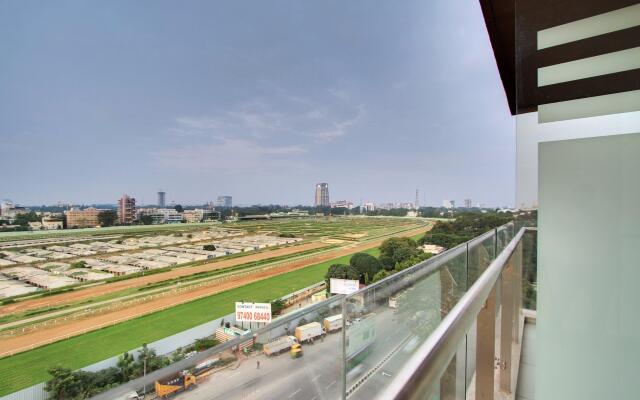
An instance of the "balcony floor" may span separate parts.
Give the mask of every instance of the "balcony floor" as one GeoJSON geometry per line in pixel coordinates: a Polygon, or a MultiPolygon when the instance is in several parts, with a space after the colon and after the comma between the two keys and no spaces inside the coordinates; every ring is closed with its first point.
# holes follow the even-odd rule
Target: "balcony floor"
{"type": "Polygon", "coordinates": [[[533,316],[527,316],[525,320],[522,343],[522,347],[521,354],[516,392],[516,400],[535,400],[535,374],[536,360],[535,356],[536,338],[536,321],[534,312],[533,316]]]}

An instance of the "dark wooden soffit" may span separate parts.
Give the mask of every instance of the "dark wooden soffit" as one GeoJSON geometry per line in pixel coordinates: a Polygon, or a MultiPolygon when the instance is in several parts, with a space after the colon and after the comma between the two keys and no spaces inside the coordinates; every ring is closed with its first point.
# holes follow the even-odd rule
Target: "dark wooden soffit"
{"type": "Polygon", "coordinates": [[[574,99],[597,93],[612,93],[621,90],[624,86],[621,80],[624,76],[620,75],[598,83],[596,88],[592,87],[595,79],[580,81],[545,89],[537,87],[537,68],[541,67],[626,48],[634,47],[638,41],[637,28],[627,30],[578,41],[553,48],[537,51],[537,32],[541,30],[632,5],[638,4],[639,0],[480,0],[483,15],[509,105],[512,114],[536,111],[538,104],[545,103],[551,100],[574,99]],[[607,82],[616,83],[607,90],[607,82]]]}
{"type": "Polygon", "coordinates": [[[498,68],[512,116],[516,111],[516,104],[515,91],[516,87],[515,74],[515,1],[485,0],[480,0],[480,4],[498,68]]]}

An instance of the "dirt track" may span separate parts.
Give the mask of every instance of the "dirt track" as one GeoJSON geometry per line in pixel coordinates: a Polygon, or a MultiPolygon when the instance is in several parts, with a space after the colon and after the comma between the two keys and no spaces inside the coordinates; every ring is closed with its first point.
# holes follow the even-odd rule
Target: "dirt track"
{"type": "MultiPolygon", "coordinates": [[[[134,318],[199,298],[214,294],[288,272],[335,258],[376,247],[385,239],[382,239],[362,244],[356,244],[343,248],[321,254],[295,262],[291,262],[265,270],[259,270],[253,273],[224,281],[217,284],[152,300],[146,303],[135,305],[127,308],[89,317],[87,319],[71,321],[65,324],[45,328],[26,334],[4,339],[0,342],[0,356],[27,350],[103,327],[134,318]]],[[[411,236],[425,231],[425,227],[402,233],[402,236],[411,236]]]]}
{"type": "Polygon", "coordinates": [[[196,266],[179,268],[166,272],[99,285],[53,296],[27,300],[0,307],[0,316],[44,307],[57,306],[95,297],[131,288],[141,287],[146,285],[180,277],[188,276],[196,273],[216,270],[255,261],[297,253],[326,246],[327,244],[319,242],[311,242],[305,244],[257,253],[235,258],[208,263],[196,266]]]}

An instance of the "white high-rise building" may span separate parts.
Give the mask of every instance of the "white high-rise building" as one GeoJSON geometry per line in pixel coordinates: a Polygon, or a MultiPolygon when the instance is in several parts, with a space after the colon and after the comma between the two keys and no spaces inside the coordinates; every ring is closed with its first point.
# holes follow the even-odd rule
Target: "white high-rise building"
{"type": "Polygon", "coordinates": [[[328,183],[316,183],[315,198],[315,207],[329,207],[330,205],[329,194],[328,183]]]}

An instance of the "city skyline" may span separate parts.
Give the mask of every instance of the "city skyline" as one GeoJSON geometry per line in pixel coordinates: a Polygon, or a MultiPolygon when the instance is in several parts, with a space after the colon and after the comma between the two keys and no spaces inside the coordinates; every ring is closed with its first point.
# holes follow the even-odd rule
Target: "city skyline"
{"type": "MultiPolygon", "coordinates": [[[[310,202],[292,203],[270,203],[256,202],[252,203],[236,202],[232,200],[233,196],[227,195],[215,195],[216,200],[205,200],[193,202],[182,202],[174,200],[166,201],[167,191],[161,190],[156,192],[157,201],[145,202],[143,198],[137,201],[137,207],[173,207],[178,204],[186,206],[214,205],[220,207],[232,207],[232,204],[241,207],[257,205],[307,206],[329,206],[334,207],[336,203],[349,203],[355,206],[362,206],[368,203],[380,206],[398,205],[402,207],[407,204],[412,204],[414,208],[425,207],[437,207],[452,208],[444,204],[450,202],[456,203],[456,199],[446,199],[428,201],[425,193],[420,196],[420,189],[415,189],[415,199],[411,202],[402,198],[381,201],[374,199],[365,199],[361,196],[359,202],[349,198],[337,196],[329,198],[329,183],[324,182],[315,184],[315,192],[310,202]]],[[[10,202],[17,205],[34,207],[45,206],[80,206],[113,205],[118,206],[120,199],[114,202],[108,201],[95,202],[71,201],[57,201],[53,203],[39,203],[29,204],[16,201],[8,197],[0,197],[3,202],[10,202]]],[[[505,204],[487,204],[483,202],[473,203],[471,198],[465,197],[460,203],[466,208],[478,207],[482,208],[501,207],[509,207],[505,204]]]]}
{"type": "Polygon", "coordinates": [[[478,3],[463,7],[456,3],[409,1],[402,5],[382,4],[372,7],[360,2],[333,4],[255,4],[250,8],[235,4],[200,4],[187,9],[171,3],[118,2],[83,4],[67,9],[48,4],[13,2],[0,5],[0,34],[21,39],[4,42],[0,100],[0,169],[12,171],[3,178],[3,196],[22,204],[49,204],[59,201],[114,202],[119,193],[130,193],[146,205],[155,202],[157,188],[167,189],[167,202],[198,203],[229,192],[243,204],[268,203],[310,204],[309,187],[316,182],[330,182],[335,197],[357,201],[361,198],[384,202],[411,201],[416,185],[427,194],[427,204],[437,204],[444,198],[464,199],[470,194],[488,204],[514,204],[514,121],[509,114],[478,3]],[[326,30],[326,19],[335,20],[336,29],[326,30]],[[225,15],[243,15],[242,20],[229,20],[225,15]],[[38,162],[24,162],[37,155],[38,162]],[[447,24],[454,17],[459,24],[447,24]]]}

